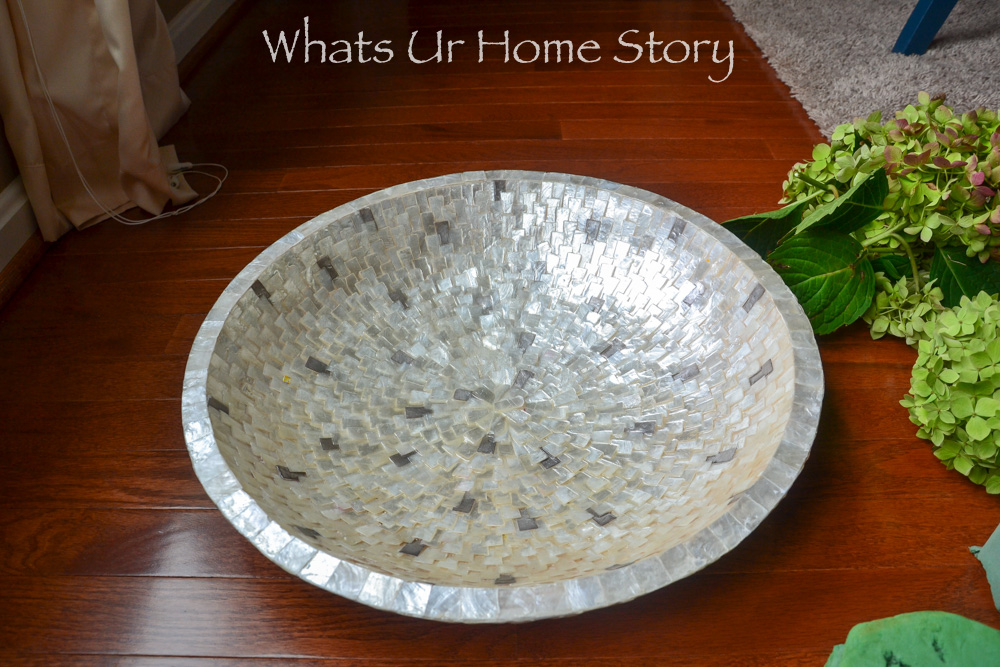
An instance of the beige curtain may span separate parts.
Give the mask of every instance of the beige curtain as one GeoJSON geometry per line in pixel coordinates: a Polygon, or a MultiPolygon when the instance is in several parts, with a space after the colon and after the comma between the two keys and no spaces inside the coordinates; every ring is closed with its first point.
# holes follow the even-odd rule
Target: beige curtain
{"type": "Polygon", "coordinates": [[[137,205],[149,213],[159,214],[170,197],[168,179],[156,142],[186,110],[189,102],[179,86],[174,53],[164,19],[155,0],[19,0],[0,0],[0,115],[44,238],[51,242],[74,227],[82,228],[108,217],[82,184],[77,165],[103,206],[117,213],[137,205]],[[40,80],[39,68],[77,164],[61,136],[40,80]]]}

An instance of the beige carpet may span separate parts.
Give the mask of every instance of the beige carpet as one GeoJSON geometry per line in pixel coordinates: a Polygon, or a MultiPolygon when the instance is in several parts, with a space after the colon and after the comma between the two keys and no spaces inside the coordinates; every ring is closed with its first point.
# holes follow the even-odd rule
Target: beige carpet
{"type": "Polygon", "coordinates": [[[932,94],[945,93],[949,104],[962,111],[984,106],[997,110],[1000,105],[1000,3],[996,0],[960,0],[925,55],[907,57],[890,51],[917,0],[875,2],[870,0],[725,0],[782,79],[827,137],[836,125],[881,108],[885,118],[892,118],[892,112],[914,101],[920,89],[932,94]]]}

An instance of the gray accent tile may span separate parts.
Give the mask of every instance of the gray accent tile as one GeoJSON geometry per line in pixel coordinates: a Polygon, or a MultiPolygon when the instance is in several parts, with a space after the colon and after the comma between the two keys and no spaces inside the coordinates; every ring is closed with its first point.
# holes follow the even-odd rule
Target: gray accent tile
{"type": "Polygon", "coordinates": [[[598,220],[590,219],[585,222],[586,243],[594,243],[597,239],[600,229],[600,223],[598,220]]]}
{"type": "Polygon", "coordinates": [[[303,477],[307,476],[305,472],[299,472],[290,470],[288,467],[281,465],[277,465],[276,468],[281,478],[285,480],[299,482],[303,477]]]}
{"type": "Polygon", "coordinates": [[[715,455],[707,457],[707,460],[713,464],[717,464],[729,462],[733,459],[738,449],[734,447],[722,451],[715,455]]]}
{"type": "Polygon", "coordinates": [[[529,332],[523,332],[519,334],[517,345],[520,350],[524,352],[532,345],[536,337],[536,334],[529,332]]]}
{"type": "Polygon", "coordinates": [[[518,371],[513,382],[513,386],[519,388],[524,388],[527,382],[534,377],[534,373],[531,371],[522,369],[518,371]]]}
{"type": "Polygon", "coordinates": [[[259,279],[254,281],[251,285],[252,290],[259,298],[264,299],[269,301],[271,295],[270,293],[259,279]]]}
{"type": "Polygon", "coordinates": [[[492,454],[495,452],[496,445],[495,438],[493,433],[489,433],[484,435],[479,444],[477,451],[481,453],[492,454]]]}
{"type": "Polygon", "coordinates": [[[469,390],[460,388],[455,390],[453,397],[456,400],[465,402],[469,400],[474,394],[469,390]]]}
{"type": "Polygon", "coordinates": [[[773,370],[773,365],[771,360],[767,360],[756,373],[749,377],[749,382],[751,386],[768,376],[773,370]]]}
{"type": "Polygon", "coordinates": [[[591,310],[591,311],[596,312],[600,311],[604,304],[604,299],[596,297],[592,297],[588,300],[587,304],[591,310]]]}
{"type": "Polygon", "coordinates": [[[207,406],[214,409],[229,415],[229,410],[228,406],[224,404],[216,398],[212,397],[208,397],[207,406]]]}
{"type": "Polygon", "coordinates": [[[697,283],[692,291],[683,299],[682,303],[687,306],[691,307],[700,304],[707,292],[707,286],[703,283],[697,283]]]}
{"type": "Polygon", "coordinates": [[[465,493],[458,505],[453,508],[453,511],[463,513],[471,513],[476,505],[476,500],[469,493],[465,493]]]}
{"type": "Polygon", "coordinates": [[[700,374],[700,367],[696,364],[692,364],[672,374],[673,381],[685,382],[694,378],[700,374]]]}
{"type": "Polygon", "coordinates": [[[418,539],[416,539],[411,542],[406,544],[401,548],[399,553],[411,556],[418,556],[426,549],[428,545],[424,544],[418,539]]]}
{"type": "Polygon", "coordinates": [[[367,208],[362,208],[359,212],[361,219],[364,223],[371,223],[375,225],[376,231],[378,228],[378,226],[371,209],[366,207],[367,208]]]}
{"type": "Polygon", "coordinates": [[[405,295],[401,290],[397,288],[388,291],[388,295],[391,301],[395,302],[401,305],[404,310],[409,308],[408,300],[405,295]]]}
{"type": "Polygon", "coordinates": [[[327,364],[311,356],[309,356],[305,364],[306,368],[320,374],[329,374],[329,368],[327,364]]]}
{"type": "Polygon", "coordinates": [[[450,236],[450,230],[449,223],[446,221],[435,222],[435,229],[441,246],[448,245],[451,243],[450,236]]]}
{"type": "Polygon", "coordinates": [[[635,432],[643,433],[645,435],[653,435],[656,431],[656,421],[638,421],[640,422],[635,422],[631,430],[635,432]]]}
{"type": "Polygon", "coordinates": [[[586,511],[592,515],[592,519],[598,526],[605,526],[617,519],[616,515],[609,511],[599,515],[593,508],[588,508],[586,511]]]}
{"type": "Polygon", "coordinates": [[[678,218],[674,222],[668,235],[668,240],[676,242],[683,233],[688,222],[682,218],[678,218]]]}
{"type": "Polygon", "coordinates": [[[340,446],[336,443],[332,437],[321,437],[320,439],[321,447],[323,451],[340,451],[340,446]]]}
{"type": "Polygon", "coordinates": [[[765,292],[765,288],[759,283],[757,283],[745,301],[742,307],[745,312],[749,312],[762,296],[765,292]]]}
{"type": "Polygon", "coordinates": [[[494,585],[510,585],[516,583],[516,578],[509,574],[502,574],[494,580],[494,585]]]}
{"type": "Polygon", "coordinates": [[[543,448],[540,449],[547,457],[541,461],[540,460],[540,465],[545,469],[550,469],[558,465],[561,461],[559,458],[550,454],[543,448]]]}
{"type": "Polygon", "coordinates": [[[520,512],[521,516],[516,520],[516,524],[519,531],[535,530],[539,527],[536,519],[530,516],[527,509],[521,509],[520,512]]]}
{"type": "Polygon", "coordinates": [[[494,201],[498,202],[501,201],[501,194],[505,191],[506,185],[506,180],[495,180],[493,183],[494,188],[493,197],[494,201]]]}
{"type": "Polygon", "coordinates": [[[325,270],[332,280],[336,280],[339,276],[339,275],[334,267],[330,258],[324,255],[317,260],[317,264],[321,269],[325,270]]]}
{"type": "Polygon", "coordinates": [[[424,417],[433,413],[433,410],[424,406],[405,406],[405,417],[408,419],[415,419],[424,417]]]}
{"type": "Polygon", "coordinates": [[[411,364],[415,361],[414,358],[404,352],[397,350],[391,356],[391,360],[397,364],[401,365],[406,364],[411,364]]]}
{"type": "Polygon", "coordinates": [[[610,359],[612,356],[626,348],[625,344],[618,339],[614,339],[601,350],[600,354],[606,358],[610,359]]]}
{"type": "Polygon", "coordinates": [[[410,458],[416,454],[415,450],[410,452],[406,454],[397,453],[390,456],[390,460],[398,467],[405,467],[411,463],[410,458]]]}
{"type": "Polygon", "coordinates": [[[304,535],[313,539],[319,539],[323,536],[319,532],[311,528],[296,525],[294,528],[304,535]]]}

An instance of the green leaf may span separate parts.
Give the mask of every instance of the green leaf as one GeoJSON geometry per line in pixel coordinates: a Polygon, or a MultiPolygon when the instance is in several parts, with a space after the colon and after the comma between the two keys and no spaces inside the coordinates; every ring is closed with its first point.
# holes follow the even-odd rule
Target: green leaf
{"type": "Polygon", "coordinates": [[[889,193],[888,179],[883,169],[878,169],[872,173],[864,176],[852,187],[841,196],[817,208],[796,227],[795,234],[800,233],[812,227],[818,227],[847,234],[868,225],[884,212],[883,202],[889,193]]]}
{"type": "Polygon", "coordinates": [[[786,241],[769,255],[768,260],[798,299],[817,334],[829,333],[858,319],[871,304],[875,290],[874,271],[861,246],[853,237],[825,229],[815,229],[799,234],[786,241]]]}
{"type": "Polygon", "coordinates": [[[991,430],[985,420],[975,415],[974,417],[970,418],[966,425],[966,431],[970,438],[975,441],[983,440],[985,438],[990,434],[991,430]]]}
{"type": "Polygon", "coordinates": [[[950,368],[946,368],[939,374],[938,378],[944,382],[951,384],[959,380],[959,374],[954,370],[950,368]]]}
{"type": "Polygon", "coordinates": [[[954,468],[962,474],[967,476],[972,469],[973,465],[972,461],[963,455],[959,455],[954,458],[954,468]]]}
{"type": "Polygon", "coordinates": [[[900,255],[885,255],[872,261],[872,265],[875,271],[880,271],[893,281],[897,281],[903,277],[908,277],[912,276],[912,268],[908,258],[900,255]]]}
{"type": "Polygon", "coordinates": [[[989,418],[994,416],[1000,408],[1000,402],[991,397],[982,397],[977,400],[975,410],[976,414],[985,418],[989,418]]]}
{"type": "Polygon", "coordinates": [[[822,143],[824,144],[818,144],[814,146],[812,153],[813,160],[823,160],[829,157],[831,150],[831,146],[828,144],[822,143]]]}
{"type": "Polygon", "coordinates": [[[1000,475],[994,475],[987,479],[985,485],[985,489],[987,493],[992,494],[1000,494],[1000,475]]]}
{"type": "Polygon", "coordinates": [[[944,295],[942,303],[950,307],[958,306],[962,296],[975,297],[981,290],[993,295],[1000,293],[1000,262],[992,261],[983,264],[976,258],[966,257],[964,249],[952,247],[946,248],[938,247],[933,258],[930,271],[930,279],[936,281],[936,286],[940,288],[944,295]]]}
{"type": "Polygon", "coordinates": [[[779,240],[800,223],[802,210],[807,201],[803,200],[778,210],[736,218],[722,223],[724,227],[734,234],[764,258],[778,245],[779,240]]]}

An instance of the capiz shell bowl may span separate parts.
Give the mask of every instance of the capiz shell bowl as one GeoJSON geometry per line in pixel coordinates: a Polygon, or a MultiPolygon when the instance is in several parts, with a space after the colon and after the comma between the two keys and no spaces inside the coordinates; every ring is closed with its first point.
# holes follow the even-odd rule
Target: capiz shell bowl
{"type": "Polygon", "coordinates": [[[718,224],[661,196],[608,181],[571,175],[502,171],[462,173],[395,186],[356,200],[311,220],[270,246],[232,281],[207,317],[194,343],[186,371],[182,405],[186,440],[197,475],[226,518],[270,560],[312,584],[376,608],[443,621],[506,622],[569,615],[626,601],[688,576],[736,546],[782,498],[804,465],[815,434],[823,393],[821,364],[809,322],[782,280],[751,250],[718,224]]]}

